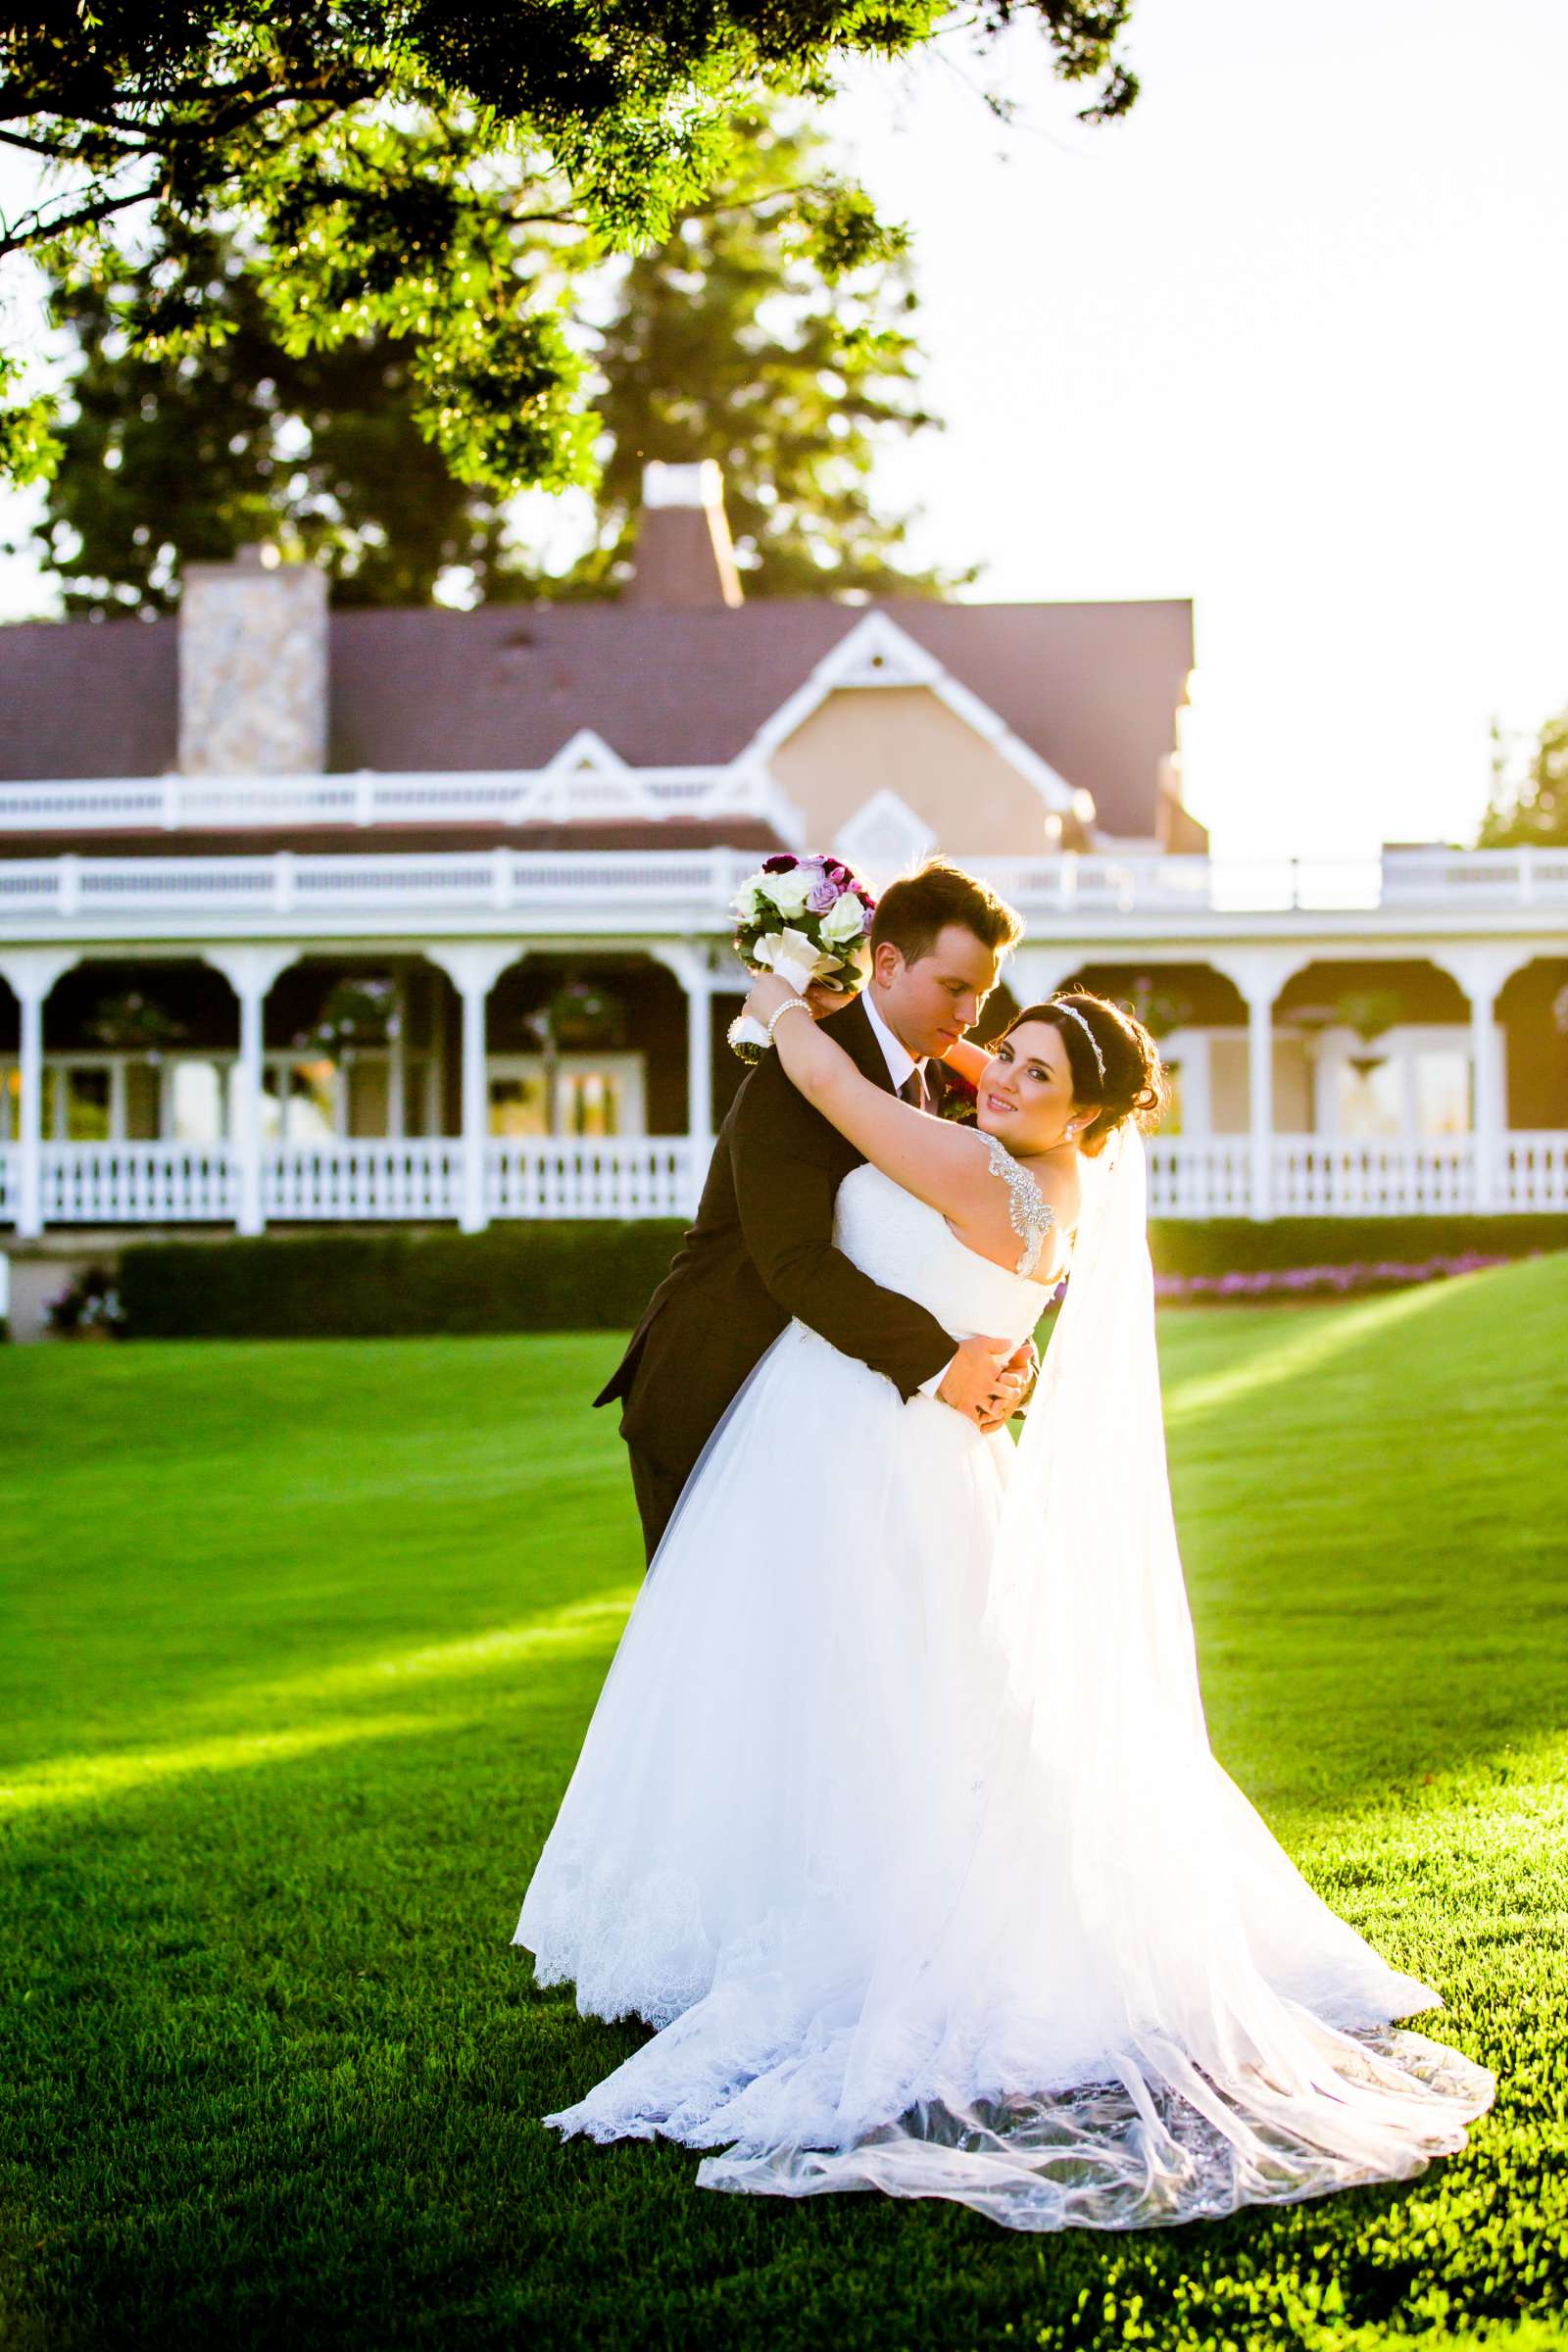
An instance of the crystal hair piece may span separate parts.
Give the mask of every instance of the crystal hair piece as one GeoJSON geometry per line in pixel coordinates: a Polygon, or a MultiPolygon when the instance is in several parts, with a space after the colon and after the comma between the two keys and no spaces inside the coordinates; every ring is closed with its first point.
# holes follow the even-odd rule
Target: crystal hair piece
{"type": "Polygon", "coordinates": [[[1105,1073],[1105,1064],[1100,1044],[1085,1016],[1075,1007],[1058,999],[1052,1001],[1053,1008],[1066,1013],[1079,1023],[1088,1038],[1094,1053],[1100,1077],[1103,1080],[1105,1073]]]}

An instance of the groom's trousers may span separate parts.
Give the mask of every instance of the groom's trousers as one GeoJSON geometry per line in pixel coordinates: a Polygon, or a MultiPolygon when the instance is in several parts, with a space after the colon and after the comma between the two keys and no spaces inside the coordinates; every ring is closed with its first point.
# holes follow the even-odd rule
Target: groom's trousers
{"type": "Polygon", "coordinates": [[[686,1483],[687,1472],[673,1472],[654,1460],[633,1444],[628,1444],[628,1457],[635,1499],[642,1525],[647,1562],[651,1564],[655,1552],[686,1483]]]}

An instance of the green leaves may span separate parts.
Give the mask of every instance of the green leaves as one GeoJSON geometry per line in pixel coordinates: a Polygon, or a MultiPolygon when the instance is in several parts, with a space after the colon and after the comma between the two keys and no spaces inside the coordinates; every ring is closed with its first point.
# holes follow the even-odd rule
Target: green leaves
{"type": "Polygon", "coordinates": [[[20,487],[53,478],[61,457],[60,442],[54,430],[52,403],[40,396],[28,399],[3,398],[21,378],[21,368],[0,351],[0,478],[20,487]]]}
{"type": "Polygon", "coordinates": [[[872,223],[856,192],[822,170],[819,141],[754,111],[723,125],[734,162],[665,242],[622,263],[569,216],[565,183],[531,177],[528,158],[486,157],[443,177],[435,140],[356,119],[276,180],[270,236],[260,248],[162,214],[152,255],[134,265],[109,245],[57,258],[54,313],[80,349],[42,537],[71,612],[168,609],[185,560],[221,560],[256,538],[325,565],[339,603],[421,603],[435,594],[613,594],[629,565],[646,458],[721,464],[731,523],[749,593],[926,592],[954,584],[904,558],[905,519],[874,507],[869,478],[877,443],[934,422],[914,394],[921,359],[897,232],[872,223]],[[508,541],[507,498],[535,485],[597,490],[595,544],[564,574],[537,571],[508,541]],[[828,292],[812,245],[818,226],[835,239],[844,270],[828,292]]]}
{"type": "Polygon", "coordinates": [[[471,311],[466,335],[425,340],[416,347],[412,369],[425,396],[415,408],[416,420],[440,451],[458,481],[517,491],[531,484],[555,490],[593,483],[598,474],[592,452],[596,418],[572,408],[583,371],[583,360],[570,349],[559,318],[523,313],[493,320],[471,311]]]}
{"type": "MultiPolygon", "coordinates": [[[[115,279],[132,275],[153,242],[171,252],[220,229],[245,252],[283,346],[294,355],[367,335],[404,335],[417,345],[421,426],[471,481],[505,495],[524,481],[553,487],[588,479],[571,320],[583,277],[610,255],[646,255],[744,164],[737,122],[792,96],[825,99],[846,56],[898,57],[927,40],[953,14],[937,0],[775,0],[762,12],[733,0],[644,0],[632,10],[601,0],[315,0],[244,11],[202,0],[146,11],[137,0],[102,0],[90,11],[44,10],[0,28],[0,135],[60,170],[48,196],[0,229],[0,257],[28,251],[115,279]],[[534,289],[519,315],[517,280],[534,289]]],[[[880,221],[861,189],[827,180],[793,193],[788,223],[800,253],[833,285],[903,251],[904,231],[880,221]]],[[[1031,0],[1065,79],[1101,78],[1100,116],[1125,111],[1136,85],[1113,55],[1131,0],[1031,0]]],[[[49,405],[14,394],[0,413],[0,478],[37,478],[49,466],[49,405]]],[[[203,303],[172,284],[159,313],[123,314],[122,328],[149,359],[196,349],[205,330],[203,303]]],[[[1002,4],[986,20],[994,29],[1016,12],[1002,4]]]]}

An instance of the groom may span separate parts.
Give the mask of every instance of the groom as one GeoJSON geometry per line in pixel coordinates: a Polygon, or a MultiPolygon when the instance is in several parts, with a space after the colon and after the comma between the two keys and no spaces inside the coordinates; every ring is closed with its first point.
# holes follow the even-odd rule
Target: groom
{"type": "MultiPolygon", "coordinates": [[[[617,1398],[649,1561],[705,1445],[749,1374],[792,1316],[892,1381],[906,1400],[922,1391],[989,1429],[1004,1423],[1033,1376],[1032,1351],[1021,1348],[999,1372],[995,1346],[980,1338],[958,1343],[915,1300],[877,1285],[832,1245],[837,1186],[863,1158],[793,1087],[770,1053],[745,1078],[720,1131],[696,1219],[596,1406],[617,1398]]],[[[1000,958],[1021,934],[1017,915],[976,879],[939,859],[883,893],[870,936],[872,970],[864,991],[824,1022],[866,1078],[927,1110],[940,1111],[944,1080],[933,1059],[973,1025],[996,980],[1000,958]]]]}

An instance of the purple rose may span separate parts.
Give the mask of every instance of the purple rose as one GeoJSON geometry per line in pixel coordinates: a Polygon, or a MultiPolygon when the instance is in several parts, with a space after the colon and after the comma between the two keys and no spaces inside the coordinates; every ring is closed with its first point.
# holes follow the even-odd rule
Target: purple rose
{"type": "Polygon", "coordinates": [[[809,912],[819,915],[827,914],[837,903],[841,893],[836,884],[824,875],[809,892],[806,905],[809,912]]]}

